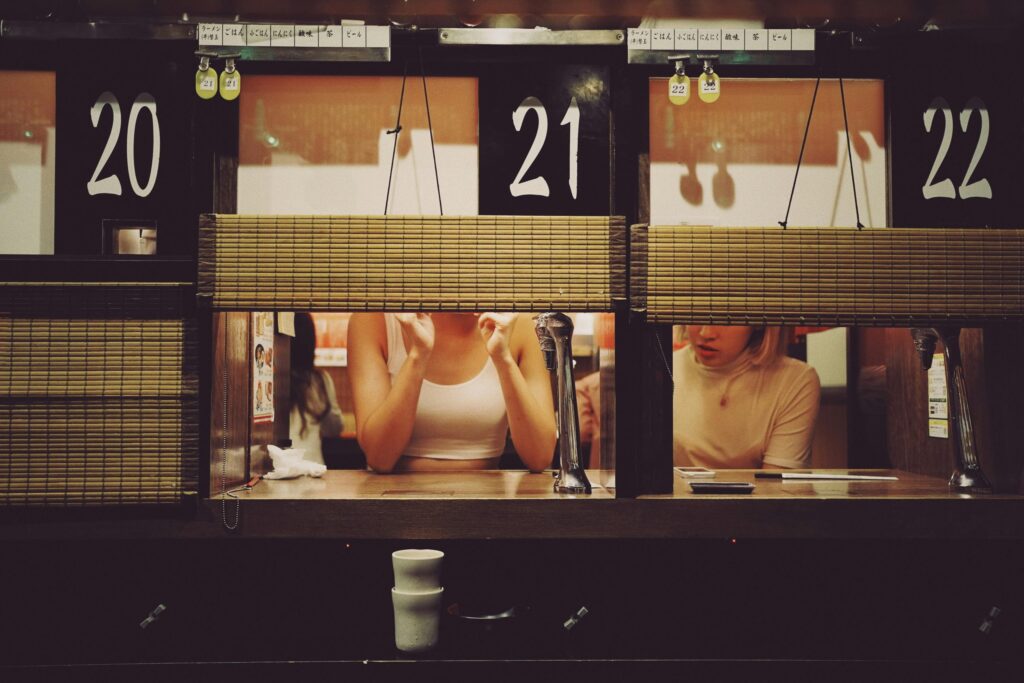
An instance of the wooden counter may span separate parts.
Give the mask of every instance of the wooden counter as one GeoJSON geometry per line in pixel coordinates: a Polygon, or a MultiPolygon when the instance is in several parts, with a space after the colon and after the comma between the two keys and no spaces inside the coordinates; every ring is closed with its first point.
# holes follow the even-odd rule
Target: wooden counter
{"type": "MultiPolygon", "coordinates": [[[[328,471],[322,478],[260,482],[251,492],[241,493],[242,526],[234,536],[261,538],[412,539],[521,539],[712,538],[865,539],[934,538],[1024,539],[1024,496],[951,494],[944,480],[901,472],[869,471],[899,475],[899,481],[833,481],[799,482],[759,479],[751,495],[693,495],[687,481],[677,476],[674,494],[615,500],[613,493],[598,487],[590,497],[554,494],[550,474],[498,471],[438,475],[424,474],[377,475],[366,471],[328,471]]],[[[218,499],[201,501],[197,513],[184,519],[116,519],[113,514],[94,520],[72,511],[55,521],[0,522],[0,539],[93,538],[219,538],[228,535],[221,526],[222,502],[218,499]]],[[[719,480],[754,481],[753,471],[719,472],[719,480]]],[[[233,518],[234,501],[228,504],[229,518],[233,518]]]]}

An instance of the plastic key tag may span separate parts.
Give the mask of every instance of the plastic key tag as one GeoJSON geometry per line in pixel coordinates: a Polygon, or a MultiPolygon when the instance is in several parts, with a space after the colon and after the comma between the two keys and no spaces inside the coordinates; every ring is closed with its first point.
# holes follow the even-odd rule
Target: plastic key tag
{"type": "Polygon", "coordinates": [[[685,73],[673,75],[668,81],[669,87],[669,99],[672,104],[677,105],[683,105],[687,103],[690,98],[691,92],[691,86],[690,79],[685,73]]]}
{"type": "Polygon", "coordinates": [[[220,74],[220,89],[221,97],[227,101],[233,101],[239,97],[241,86],[241,75],[237,70],[229,66],[220,74]]]}
{"type": "Polygon", "coordinates": [[[720,79],[718,75],[712,71],[711,72],[705,71],[700,75],[699,82],[699,97],[703,102],[712,103],[718,100],[721,94],[720,79]]]}
{"type": "Polygon", "coordinates": [[[218,77],[217,72],[213,67],[209,66],[206,68],[197,70],[195,77],[195,89],[196,93],[201,99],[208,100],[213,98],[218,93],[218,77]]]}

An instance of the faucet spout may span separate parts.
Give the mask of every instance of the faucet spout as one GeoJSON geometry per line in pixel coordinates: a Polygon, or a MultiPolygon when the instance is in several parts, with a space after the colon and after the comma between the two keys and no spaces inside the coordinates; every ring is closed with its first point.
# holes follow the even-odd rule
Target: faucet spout
{"type": "Polygon", "coordinates": [[[556,372],[558,442],[560,467],[558,476],[554,483],[554,490],[559,493],[592,494],[592,488],[581,462],[579,423],[572,369],[572,357],[571,346],[573,327],[572,319],[558,311],[539,314],[536,320],[536,331],[548,369],[556,372]]]}

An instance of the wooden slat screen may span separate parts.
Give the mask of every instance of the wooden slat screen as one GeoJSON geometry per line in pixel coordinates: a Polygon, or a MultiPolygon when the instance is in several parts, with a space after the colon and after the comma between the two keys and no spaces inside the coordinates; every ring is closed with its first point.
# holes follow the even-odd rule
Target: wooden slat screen
{"type": "Polygon", "coordinates": [[[634,226],[631,238],[631,308],[646,313],[647,321],[666,323],[856,325],[867,326],[916,326],[928,324],[983,324],[987,322],[1018,321],[1024,318],[1024,231],[1008,229],[936,229],[750,228],[659,226],[634,226]]]}
{"type": "Polygon", "coordinates": [[[199,279],[200,297],[208,297],[217,310],[516,310],[611,311],[613,300],[626,300],[626,229],[622,217],[512,216],[447,217],[427,216],[312,216],[212,215],[201,218],[199,279]]]}
{"type": "Polygon", "coordinates": [[[177,503],[186,495],[196,493],[198,481],[198,361],[194,312],[195,288],[188,284],[89,283],[0,283],[0,506],[79,506],[177,503]]]}

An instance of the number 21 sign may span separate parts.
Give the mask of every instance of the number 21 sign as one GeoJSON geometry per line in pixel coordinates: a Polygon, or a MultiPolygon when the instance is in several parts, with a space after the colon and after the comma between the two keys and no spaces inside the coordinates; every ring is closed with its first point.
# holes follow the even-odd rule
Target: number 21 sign
{"type": "Polygon", "coordinates": [[[479,89],[480,129],[480,213],[486,215],[608,215],[610,211],[609,75],[606,67],[594,66],[517,64],[503,66],[501,70],[481,76],[479,89]]]}

